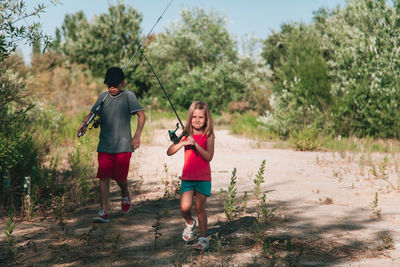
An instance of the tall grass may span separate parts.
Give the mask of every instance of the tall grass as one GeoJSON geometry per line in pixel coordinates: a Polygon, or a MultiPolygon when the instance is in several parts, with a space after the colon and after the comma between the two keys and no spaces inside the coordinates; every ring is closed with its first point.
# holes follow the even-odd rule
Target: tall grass
{"type": "MultiPolygon", "coordinates": [[[[324,135],[318,131],[317,127],[311,127],[299,132],[293,132],[287,142],[286,140],[287,145],[282,145],[282,147],[289,147],[298,150],[310,151],[317,150],[341,152],[345,151],[360,152],[378,152],[395,154],[396,153],[400,153],[400,141],[393,139],[382,139],[370,137],[361,138],[353,137],[347,137],[335,136],[331,134],[324,135]]],[[[257,114],[250,112],[243,114],[236,113],[229,115],[225,115],[227,118],[231,132],[235,134],[258,140],[271,140],[278,143],[282,142],[282,137],[278,136],[268,129],[268,126],[259,120],[257,114]]]]}

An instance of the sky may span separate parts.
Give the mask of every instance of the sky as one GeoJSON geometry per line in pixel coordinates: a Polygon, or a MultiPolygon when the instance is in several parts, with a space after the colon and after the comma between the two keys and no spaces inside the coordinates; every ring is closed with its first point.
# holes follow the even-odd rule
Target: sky
{"type": "MultiPolygon", "coordinates": [[[[226,16],[228,20],[227,25],[228,30],[231,34],[239,39],[245,36],[253,36],[256,38],[266,39],[272,31],[279,31],[280,27],[283,23],[296,22],[310,23],[312,21],[313,11],[317,10],[321,7],[327,8],[344,7],[347,0],[173,0],[171,5],[155,28],[154,33],[162,32],[170,23],[178,21],[180,12],[184,8],[198,7],[208,11],[213,11],[226,16]]],[[[60,4],[48,7],[45,13],[42,13],[39,20],[42,26],[44,33],[54,36],[56,27],[60,28],[66,14],[73,14],[81,10],[84,12],[89,20],[94,16],[99,14],[106,13],[109,6],[118,2],[118,0],[59,0],[60,4]]],[[[123,0],[124,3],[135,8],[142,14],[143,18],[142,25],[143,33],[147,34],[171,0],[123,0]]],[[[49,3],[49,0],[26,0],[27,7],[31,7],[35,6],[39,3],[49,3]]],[[[29,61],[31,47],[24,46],[20,48],[24,56],[25,61],[29,61]]]]}

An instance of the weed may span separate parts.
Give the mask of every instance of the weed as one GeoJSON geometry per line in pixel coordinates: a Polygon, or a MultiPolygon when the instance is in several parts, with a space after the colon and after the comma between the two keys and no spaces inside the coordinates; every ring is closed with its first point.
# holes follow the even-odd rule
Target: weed
{"type": "Polygon", "coordinates": [[[261,183],[264,183],[264,175],[266,167],[265,168],[266,160],[263,160],[256,176],[254,180],[253,180],[255,185],[254,189],[254,193],[257,199],[259,199],[260,191],[260,187],[261,183]]]}
{"type": "Polygon", "coordinates": [[[373,202],[371,203],[371,207],[373,211],[373,215],[374,214],[379,218],[381,218],[381,210],[382,209],[378,208],[378,192],[376,192],[375,195],[373,202]]]}
{"type": "Polygon", "coordinates": [[[162,236],[162,233],[160,233],[161,224],[160,224],[162,217],[159,211],[158,210],[155,217],[156,221],[155,224],[152,225],[154,233],[154,241],[153,248],[155,249],[157,244],[157,240],[162,236]]]}
{"type": "Polygon", "coordinates": [[[269,207],[269,204],[270,200],[267,204],[267,201],[266,194],[264,193],[260,201],[257,211],[257,220],[260,222],[265,222],[276,210],[276,208],[273,208],[269,207]]]}
{"type": "Polygon", "coordinates": [[[247,191],[245,191],[243,197],[242,201],[243,205],[242,203],[243,207],[243,213],[245,213],[246,215],[247,211],[248,198],[248,194],[247,191]]]}
{"type": "Polygon", "coordinates": [[[224,211],[229,221],[233,220],[234,214],[236,210],[236,201],[237,203],[236,194],[237,189],[236,187],[237,171],[235,167],[234,170],[232,172],[230,184],[228,188],[228,194],[227,198],[224,202],[224,211]]]}
{"type": "Polygon", "coordinates": [[[65,210],[66,198],[63,194],[62,196],[57,196],[53,198],[52,208],[58,222],[58,226],[59,224],[64,232],[65,228],[66,224],[65,225],[64,218],[65,210]]]}
{"type": "Polygon", "coordinates": [[[379,177],[378,173],[375,166],[376,165],[372,165],[370,170],[371,174],[377,178],[379,177]]]}
{"type": "Polygon", "coordinates": [[[319,199],[320,204],[329,205],[333,204],[333,199],[328,197],[327,196],[324,200],[320,198],[319,199]]]}
{"type": "Polygon", "coordinates": [[[393,239],[390,233],[391,232],[386,231],[382,231],[384,232],[379,233],[379,238],[381,239],[382,243],[378,248],[379,250],[392,249],[394,248],[394,244],[395,244],[393,239]]]}
{"type": "Polygon", "coordinates": [[[388,170],[387,172],[388,166],[388,160],[389,160],[387,155],[386,154],[383,160],[380,164],[379,166],[380,176],[384,179],[386,179],[388,175],[388,170]]]}
{"type": "Polygon", "coordinates": [[[164,171],[165,177],[162,178],[161,181],[164,186],[164,198],[171,198],[172,196],[175,198],[180,194],[181,184],[180,178],[175,175],[176,176],[170,177],[170,176],[168,172],[168,167],[166,163],[164,163],[164,171]]]}
{"type": "Polygon", "coordinates": [[[7,242],[7,246],[8,252],[10,256],[15,257],[17,253],[17,250],[14,245],[15,241],[15,239],[13,235],[14,227],[15,229],[14,218],[14,212],[12,211],[10,211],[8,215],[8,218],[6,223],[7,229],[4,233],[5,233],[7,242]]]}

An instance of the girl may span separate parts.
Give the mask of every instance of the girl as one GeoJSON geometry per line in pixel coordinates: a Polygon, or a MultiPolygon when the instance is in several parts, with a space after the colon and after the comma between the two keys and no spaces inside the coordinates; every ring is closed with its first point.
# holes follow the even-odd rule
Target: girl
{"type": "Polygon", "coordinates": [[[195,246],[195,249],[204,250],[209,247],[207,236],[207,224],[206,203],[207,197],[211,196],[211,171],[209,162],[212,160],[214,153],[214,142],[213,123],[208,105],[204,102],[196,101],[189,107],[186,125],[182,135],[188,135],[188,138],[182,138],[178,144],[173,144],[168,148],[167,155],[170,156],[174,154],[183,147],[185,147],[185,159],[181,179],[181,211],[183,216],[186,221],[186,226],[182,234],[183,241],[190,242],[193,238],[193,230],[196,225],[196,221],[192,216],[191,209],[193,196],[195,196],[195,209],[198,220],[200,232],[200,236],[195,246]]]}

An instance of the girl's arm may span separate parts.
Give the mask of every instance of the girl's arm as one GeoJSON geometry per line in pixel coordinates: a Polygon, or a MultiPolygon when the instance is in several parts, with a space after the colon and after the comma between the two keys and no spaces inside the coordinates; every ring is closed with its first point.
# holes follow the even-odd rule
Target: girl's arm
{"type": "Polygon", "coordinates": [[[207,150],[206,150],[200,146],[197,142],[194,142],[196,149],[204,159],[205,160],[209,162],[212,160],[214,153],[214,141],[215,137],[214,135],[210,135],[207,139],[207,150]]]}
{"type": "Polygon", "coordinates": [[[168,149],[167,151],[167,155],[170,156],[174,154],[178,151],[183,147],[186,145],[194,145],[193,141],[188,139],[187,140],[183,140],[183,137],[178,144],[176,144],[172,143],[168,149]]]}

